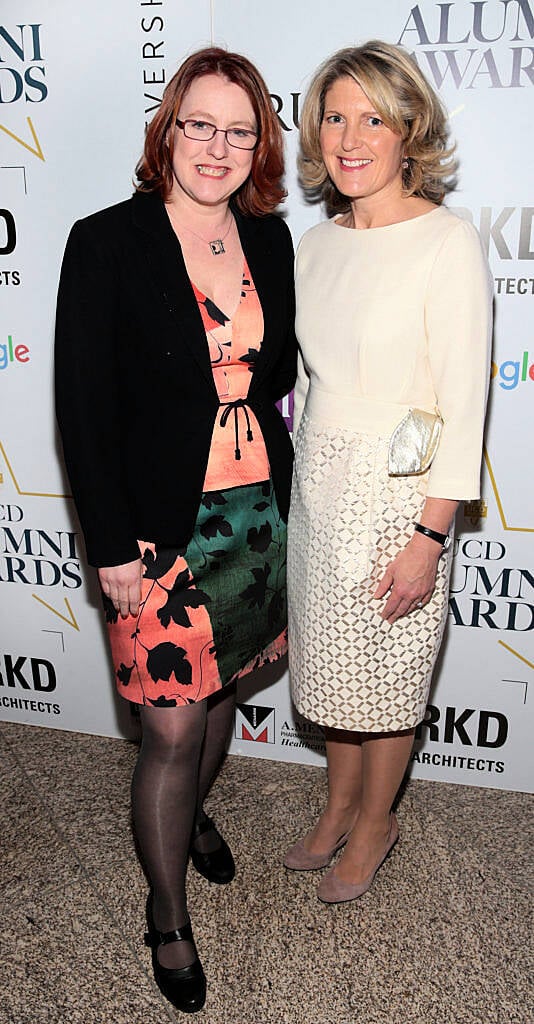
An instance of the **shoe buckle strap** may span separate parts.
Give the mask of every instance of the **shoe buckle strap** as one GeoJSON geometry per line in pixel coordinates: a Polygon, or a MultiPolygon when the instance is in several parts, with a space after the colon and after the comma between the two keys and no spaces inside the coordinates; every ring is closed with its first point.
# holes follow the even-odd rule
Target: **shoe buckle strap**
{"type": "Polygon", "coordinates": [[[153,931],[145,933],[145,944],[154,948],[160,945],[164,945],[178,941],[187,941],[193,944],[193,937],[191,923],[187,924],[179,928],[164,932],[160,932],[155,929],[153,931]]]}
{"type": "Polygon", "coordinates": [[[184,941],[193,942],[193,938],[191,926],[189,923],[180,928],[174,929],[164,933],[158,931],[159,944],[165,945],[177,941],[184,941]]]}

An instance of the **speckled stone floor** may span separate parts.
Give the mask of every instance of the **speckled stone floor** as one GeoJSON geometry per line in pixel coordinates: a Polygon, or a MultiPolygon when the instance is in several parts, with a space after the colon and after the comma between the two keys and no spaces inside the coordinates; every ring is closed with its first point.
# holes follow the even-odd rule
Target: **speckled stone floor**
{"type": "MultiPolygon", "coordinates": [[[[531,932],[529,872],[532,868],[531,798],[527,795],[416,781],[406,785],[398,810],[402,838],[368,894],[357,903],[328,908],[315,899],[316,875],[288,873],[280,865],[282,851],[300,833],[321,806],[324,782],[323,770],[231,756],[210,797],[209,807],[235,850],[239,872],[230,887],[211,886],[191,869],[189,877],[190,910],[209,985],[206,1009],[189,1020],[210,1024],[533,1024],[533,992],[529,974],[531,932]]],[[[0,761],[2,774],[0,888],[0,1024],[161,1024],[187,1018],[172,1011],[152,981],[147,949],[143,945],[145,881],[135,856],[129,817],[129,783],[137,749],[132,743],[0,722],[0,761]]]]}

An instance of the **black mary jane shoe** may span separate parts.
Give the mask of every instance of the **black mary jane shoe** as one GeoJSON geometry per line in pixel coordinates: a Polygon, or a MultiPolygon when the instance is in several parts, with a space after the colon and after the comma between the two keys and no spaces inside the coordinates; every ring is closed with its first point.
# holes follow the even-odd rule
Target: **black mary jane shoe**
{"type": "Polygon", "coordinates": [[[226,884],[232,881],[235,875],[235,865],[231,850],[216,828],[213,821],[206,815],[200,822],[196,824],[193,830],[190,848],[191,859],[197,871],[209,881],[220,884],[226,884]],[[219,841],[219,845],[212,851],[205,853],[196,849],[194,844],[197,838],[209,831],[214,831],[219,841]]]}
{"type": "Polygon", "coordinates": [[[206,997],[206,980],[202,966],[196,950],[190,922],[180,928],[164,933],[159,932],[154,926],[152,910],[152,898],[150,893],[147,902],[147,916],[148,930],[145,936],[145,943],[152,949],[152,964],[155,980],[161,992],[174,1007],[183,1012],[192,1013],[203,1009],[206,997]],[[192,944],[196,957],[192,964],[180,969],[171,969],[160,964],[157,955],[158,947],[176,941],[186,941],[192,944]]]}

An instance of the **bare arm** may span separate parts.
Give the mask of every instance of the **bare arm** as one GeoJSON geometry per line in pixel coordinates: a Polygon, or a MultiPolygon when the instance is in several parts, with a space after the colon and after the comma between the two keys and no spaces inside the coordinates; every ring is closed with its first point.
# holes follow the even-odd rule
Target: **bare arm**
{"type": "MultiPolygon", "coordinates": [[[[380,615],[391,624],[418,607],[427,604],[431,598],[435,584],[438,562],[442,549],[436,541],[415,531],[412,537],[406,546],[388,566],[373,596],[378,600],[389,594],[380,615]]],[[[447,534],[449,530],[459,503],[451,499],[428,497],[425,503],[420,520],[421,524],[439,533],[447,534]]]]}

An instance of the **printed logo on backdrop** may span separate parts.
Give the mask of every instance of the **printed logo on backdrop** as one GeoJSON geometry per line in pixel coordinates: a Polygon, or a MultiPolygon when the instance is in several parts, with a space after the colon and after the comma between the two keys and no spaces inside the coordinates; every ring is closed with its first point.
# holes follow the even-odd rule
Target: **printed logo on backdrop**
{"type": "Polygon", "coordinates": [[[456,543],[449,602],[450,626],[476,628],[514,633],[530,633],[534,628],[534,573],[531,566],[515,566],[506,564],[507,550],[503,541],[477,538],[458,539],[456,543]]]}
{"type": "Polygon", "coordinates": [[[31,657],[25,655],[4,653],[0,658],[0,708],[4,710],[10,709],[28,711],[44,715],[61,715],[61,707],[56,703],[51,703],[48,698],[56,690],[57,678],[55,667],[48,659],[31,657]]]}
{"type": "Polygon", "coordinates": [[[57,701],[58,672],[48,653],[40,653],[35,645],[46,639],[48,648],[52,642],[60,655],[65,655],[69,630],[79,633],[80,628],[71,605],[65,594],[81,588],[82,576],[78,548],[78,534],[68,529],[56,529],[36,525],[36,518],[42,508],[42,499],[65,499],[66,495],[44,493],[22,488],[0,440],[0,584],[0,598],[4,608],[16,609],[17,615],[27,627],[27,637],[33,637],[32,647],[0,652],[0,717],[9,717],[9,712],[36,715],[41,720],[45,716],[62,714],[61,703],[57,701]],[[36,603],[41,607],[38,616],[36,603]]]}
{"type": "Polygon", "coordinates": [[[474,773],[486,773],[503,774],[507,768],[503,756],[509,736],[509,722],[507,716],[500,711],[449,706],[441,707],[429,704],[424,721],[417,727],[414,750],[411,756],[411,762],[429,767],[459,769],[474,773]],[[437,749],[444,746],[444,750],[437,749]]]}
{"type": "MultiPolygon", "coordinates": [[[[5,256],[9,256],[15,251],[17,242],[17,232],[15,219],[13,213],[7,209],[0,209],[0,257],[5,256]]],[[[20,270],[8,269],[0,269],[0,287],[5,286],[19,286],[21,279],[21,275],[20,270]]]]}
{"type": "Polygon", "coordinates": [[[82,574],[78,548],[78,533],[67,529],[52,529],[35,525],[35,518],[42,506],[41,499],[64,500],[68,495],[47,493],[23,488],[18,481],[15,471],[0,439],[0,455],[5,467],[5,473],[0,459],[0,584],[9,585],[9,591],[3,591],[5,598],[13,585],[18,586],[33,599],[42,605],[58,619],[76,631],[80,629],[67,597],[63,596],[65,591],[78,590],[82,585],[82,574]],[[24,504],[31,505],[31,511],[27,514],[24,504]],[[53,598],[54,594],[62,595],[59,599],[53,598]]]}
{"type": "Polygon", "coordinates": [[[526,349],[520,355],[520,359],[507,359],[498,364],[493,360],[491,364],[491,379],[499,388],[508,391],[514,391],[521,385],[528,383],[534,383],[534,356],[531,356],[526,349]]]}
{"type": "MultiPolygon", "coordinates": [[[[533,229],[534,217],[534,207],[509,206],[501,208],[484,206],[477,210],[461,207],[450,206],[451,211],[474,224],[478,230],[487,255],[505,261],[534,261],[533,229]]],[[[520,294],[534,293],[533,279],[529,278],[529,289],[520,291],[520,294]]]]}
{"type": "MultiPolygon", "coordinates": [[[[506,263],[516,261],[528,263],[534,260],[534,240],[533,236],[534,216],[534,207],[509,206],[500,208],[485,206],[475,210],[464,207],[449,206],[452,212],[474,224],[478,230],[485,250],[492,263],[498,260],[504,263],[503,271],[507,270],[506,263]]],[[[497,295],[517,296],[521,297],[534,295],[534,266],[529,276],[529,266],[524,266],[523,273],[516,276],[508,276],[498,272],[494,277],[495,291],[497,295]]]]}
{"type": "Polygon", "coordinates": [[[481,498],[463,502],[463,511],[464,519],[468,521],[470,525],[474,528],[479,526],[482,519],[487,518],[488,510],[488,505],[485,499],[481,498]]]}
{"type": "MultiPolygon", "coordinates": [[[[32,118],[26,112],[47,99],[48,87],[46,80],[46,63],[43,45],[42,30],[43,26],[39,23],[15,24],[0,24],[0,119],[0,130],[8,136],[13,143],[23,148],[44,161],[44,154],[32,118]],[[8,124],[3,123],[4,111],[9,117],[12,110],[24,112],[26,124],[13,125],[11,116],[8,124]]],[[[27,190],[24,166],[16,168],[12,163],[8,170],[21,170],[24,180],[24,190],[27,190]]]]}
{"type": "Polygon", "coordinates": [[[47,530],[32,526],[26,525],[24,510],[19,504],[0,505],[0,583],[46,588],[77,589],[82,585],[80,562],[77,547],[77,533],[64,530],[47,530]]]}
{"type": "MultiPolygon", "coordinates": [[[[438,91],[443,86],[452,86],[459,90],[481,88],[525,88],[534,84],[534,50],[531,44],[534,37],[534,13],[530,0],[500,0],[499,4],[488,0],[476,0],[470,3],[437,3],[430,6],[416,5],[409,8],[397,42],[408,50],[438,91]]],[[[299,128],[300,116],[301,92],[292,92],[286,95],[272,93],[271,98],[282,129],[287,133],[299,128]]]]}
{"type": "Polygon", "coordinates": [[[13,253],[16,247],[17,237],[16,223],[13,215],[8,209],[0,209],[0,255],[9,255],[13,253]]]}
{"type": "MultiPolygon", "coordinates": [[[[499,678],[503,688],[503,701],[508,701],[513,686],[514,699],[526,706],[534,663],[526,656],[526,641],[531,637],[534,626],[534,576],[531,566],[510,565],[507,548],[503,541],[476,537],[456,540],[449,602],[450,626],[483,629],[492,633],[499,647],[504,648],[510,669],[499,678]]],[[[426,719],[417,732],[418,738],[424,742],[424,749],[416,748],[412,760],[416,763],[429,766],[499,774],[505,771],[505,753],[510,730],[508,717],[501,711],[462,707],[440,708],[429,704],[426,719]],[[436,749],[435,744],[460,748],[445,752],[436,749]],[[493,757],[487,752],[498,751],[493,757]],[[468,747],[477,748],[469,752],[468,747]]]]}
{"type": "Polygon", "coordinates": [[[292,92],[287,96],[283,96],[276,93],[270,94],[274,109],[283,131],[290,132],[300,127],[300,101],[302,94],[301,92],[292,92]]]}
{"type": "Polygon", "coordinates": [[[318,754],[325,755],[325,744],[323,731],[320,727],[304,718],[294,711],[294,720],[285,720],[281,726],[280,735],[280,745],[286,747],[307,748],[318,754]]]}
{"type": "Polygon", "coordinates": [[[531,45],[534,34],[534,13],[530,0],[502,0],[498,3],[487,0],[477,0],[469,3],[443,3],[416,5],[408,9],[408,14],[396,42],[407,48],[436,89],[440,90],[443,85],[458,89],[493,88],[525,88],[534,84],[534,52],[531,45]]]}
{"type": "Polygon", "coordinates": [[[243,704],[236,704],[235,736],[238,740],[275,744],[275,708],[243,704]]]}
{"type": "MultiPolygon", "coordinates": [[[[8,334],[7,339],[5,343],[0,342],[0,372],[15,366],[26,365],[30,360],[30,349],[28,345],[21,343],[15,343],[13,334],[8,334]]],[[[0,270],[0,284],[2,280],[2,273],[0,270]]]]}
{"type": "Polygon", "coordinates": [[[46,67],[44,59],[41,32],[42,24],[10,24],[0,26],[0,104],[29,103],[42,103],[49,93],[46,81],[46,67]]]}
{"type": "MultiPolygon", "coordinates": [[[[145,129],[161,103],[163,92],[167,83],[167,76],[165,66],[166,53],[165,24],[165,0],[140,0],[141,15],[139,22],[141,36],[140,47],[141,75],[145,121],[145,129]]],[[[275,112],[284,131],[289,132],[299,128],[299,120],[301,92],[292,92],[287,97],[273,92],[271,98],[275,112]]],[[[177,68],[172,67],[170,77],[177,68]]]]}
{"type": "Polygon", "coordinates": [[[141,73],[145,121],[145,128],[160,105],[166,84],[165,55],[165,39],[164,0],[141,0],[140,5],[141,10],[140,23],[141,41],[140,45],[141,73]]]}

